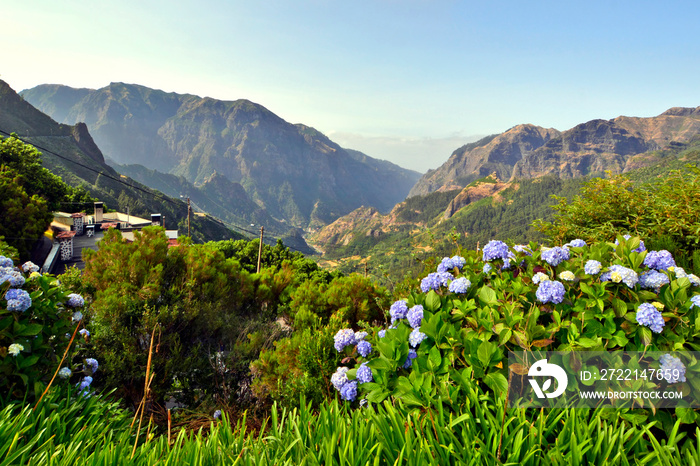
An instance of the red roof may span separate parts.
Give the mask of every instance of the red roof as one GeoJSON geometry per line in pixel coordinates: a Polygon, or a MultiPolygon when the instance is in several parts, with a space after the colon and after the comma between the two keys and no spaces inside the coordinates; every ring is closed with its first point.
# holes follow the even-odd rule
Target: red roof
{"type": "Polygon", "coordinates": [[[75,218],[84,217],[86,216],[86,214],[82,212],[78,212],[80,213],[75,213],[71,214],[71,218],[75,218]]]}
{"type": "Polygon", "coordinates": [[[101,229],[103,230],[111,228],[114,228],[119,224],[115,223],[102,223],[101,225],[101,229]]]}
{"type": "Polygon", "coordinates": [[[76,235],[76,231],[63,231],[59,233],[56,236],[57,239],[67,239],[71,238],[76,235]]]}
{"type": "Polygon", "coordinates": [[[180,246],[179,245],[178,239],[174,238],[176,239],[168,239],[168,248],[180,246]]]}

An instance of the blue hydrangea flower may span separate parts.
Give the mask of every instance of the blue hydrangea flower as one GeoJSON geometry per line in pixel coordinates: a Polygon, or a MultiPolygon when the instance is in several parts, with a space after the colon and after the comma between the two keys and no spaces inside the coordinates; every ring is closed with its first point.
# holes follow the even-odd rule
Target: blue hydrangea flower
{"type": "Polygon", "coordinates": [[[380,338],[384,338],[386,335],[386,330],[384,329],[382,329],[378,331],[378,337],[380,338]]]}
{"type": "Polygon", "coordinates": [[[442,286],[447,286],[450,280],[454,279],[453,275],[447,272],[436,272],[430,274],[424,278],[421,282],[421,290],[425,293],[431,290],[438,290],[442,286]]]}
{"type": "Polygon", "coordinates": [[[86,364],[90,369],[93,374],[98,370],[99,364],[97,360],[93,358],[87,358],[85,361],[86,364]]]}
{"type": "Polygon", "coordinates": [[[72,373],[71,369],[67,367],[64,367],[60,369],[58,373],[58,376],[63,379],[68,379],[72,374],[72,373]]]}
{"type": "Polygon", "coordinates": [[[26,273],[38,272],[41,268],[39,266],[30,261],[24,263],[21,267],[22,271],[26,273]]]}
{"type": "Polygon", "coordinates": [[[669,384],[680,382],[686,382],[686,368],[680,358],[668,354],[664,354],[659,358],[660,366],[660,370],[663,377],[669,384]]]}
{"type": "Polygon", "coordinates": [[[658,292],[662,286],[669,283],[669,279],[667,275],[663,273],[659,272],[655,270],[651,270],[646,272],[639,277],[639,283],[642,288],[654,289],[658,292]]]}
{"type": "Polygon", "coordinates": [[[421,323],[424,313],[424,309],[422,305],[416,305],[409,310],[407,314],[407,318],[410,326],[414,329],[420,327],[421,323]]]}
{"type": "Polygon", "coordinates": [[[483,261],[491,261],[497,259],[505,259],[509,258],[512,254],[509,249],[506,243],[499,241],[495,240],[491,240],[484,246],[483,251],[483,261]]]}
{"type": "Polygon", "coordinates": [[[356,378],[359,383],[367,383],[373,381],[373,375],[371,370],[372,369],[368,367],[365,361],[357,370],[356,374],[356,378]]]}
{"type": "Polygon", "coordinates": [[[692,286],[700,286],[700,278],[694,274],[689,274],[687,277],[689,280],[692,286]]]}
{"type": "Polygon", "coordinates": [[[355,332],[354,338],[356,343],[358,343],[363,340],[368,336],[368,332],[364,331],[357,331],[359,332],[355,332]]]}
{"type": "Polygon", "coordinates": [[[425,333],[420,332],[420,327],[416,328],[410,333],[409,338],[409,342],[410,346],[415,348],[416,347],[427,337],[425,333]]]}
{"type": "Polygon", "coordinates": [[[402,367],[405,369],[411,368],[412,364],[412,360],[416,358],[417,354],[416,350],[412,349],[409,349],[409,352],[407,357],[402,367]]]}
{"type": "Polygon", "coordinates": [[[87,391],[87,390],[93,381],[93,378],[89,376],[85,376],[77,386],[78,386],[80,391],[87,391]]]}
{"type": "Polygon", "coordinates": [[[340,394],[342,399],[347,401],[351,401],[351,402],[355,400],[357,396],[357,380],[353,380],[344,384],[340,390],[340,394]]]}
{"type": "Polygon", "coordinates": [[[357,350],[359,354],[363,357],[367,357],[371,352],[372,351],[372,347],[371,343],[368,342],[363,340],[364,341],[360,341],[357,345],[357,350]]]}
{"type": "Polygon", "coordinates": [[[547,280],[540,283],[536,292],[536,296],[539,301],[543,303],[551,302],[557,304],[562,302],[565,293],[565,289],[562,283],[558,281],[547,280]]]}
{"type": "Polygon", "coordinates": [[[450,292],[455,293],[462,294],[466,293],[468,289],[471,285],[471,283],[468,279],[464,277],[460,277],[450,283],[448,288],[450,292]]]}
{"type": "Polygon", "coordinates": [[[455,255],[451,259],[452,263],[455,268],[462,269],[465,265],[467,260],[463,257],[455,255]]]}
{"type": "Polygon", "coordinates": [[[17,270],[5,268],[0,275],[0,284],[5,282],[9,282],[11,287],[15,288],[19,288],[25,284],[25,279],[21,272],[17,271],[17,270]]]}
{"type": "Polygon", "coordinates": [[[665,325],[665,322],[660,311],[650,303],[642,303],[638,308],[636,315],[636,319],[639,324],[649,327],[654,333],[660,333],[665,325]]]}
{"type": "Polygon", "coordinates": [[[670,252],[666,250],[662,250],[660,251],[650,251],[647,255],[644,260],[644,265],[651,269],[662,270],[666,270],[670,267],[675,267],[675,262],[670,252]]]}
{"type": "Polygon", "coordinates": [[[30,308],[32,304],[31,296],[26,291],[19,289],[10,289],[5,293],[5,298],[7,302],[7,310],[12,311],[19,312],[23,312],[30,308]]]}
{"type": "Polygon", "coordinates": [[[221,410],[216,410],[213,415],[214,420],[215,419],[219,419],[220,418],[222,413],[221,410]]]}
{"type": "Polygon", "coordinates": [[[534,284],[538,284],[541,282],[545,281],[550,280],[550,277],[546,274],[542,272],[538,272],[533,276],[532,280],[534,284]]]}
{"type": "Polygon", "coordinates": [[[700,307],[700,295],[695,295],[690,299],[691,303],[691,304],[690,308],[695,307],[695,306],[700,307]]]}
{"type": "MultiPolygon", "coordinates": [[[[688,276],[684,269],[681,267],[676,267],[678,266],[672,268],[672,270],[677,278],[681,278],[686,277],[688,276]]],[[[669,271],[671,271],[670,268],[669,271]]]]}
{"type": "Polygon", "coordinates": [[[86,329],[85,330],[84,328],[79,331],[79,334],[86,338],[90,336],[90,332],[86,329]]]}
{"type": "Polygon", "coordinates": [[[584,247],[586,246],[586,242],[584,240],[580,239],[575,239],[573,240],[565,245],[565,246],[576,247],[584,247]]]}
{"type": "Polygon", "coordinates": [[[438,266],[437,268],[437,272],[446,272],[454,268],[454,265],[451,258],[447,257],[444,257],[441,262],[438,266]]]}
{"type": "Polygon", "coordinates": [[[0,255],[0,267],[6,267],[10,268],[14,266],[14,264],[11,258],[6,257],[2,255],[0,255]]]}
{"type": "MultiPolygon", "coordinates": [[[[644,243],[641,239],[638,248],[632,250],[633,252],[637,252],[640,253],[646,251],[646,248],[644,243]]],[[[632,235],[626,234],[622,237],[626,240],[630,240],[631,236],[632,235]]],[[[619,241],[616,239],[614,243],[615,245],[619,245],[619,241]]]]}
{"type": "Polygon", "coordinates": [[[620,265],[613,265],[608,267],[608,271],[604,273],[599,277],[602,282],[611,281],[613,273],[617,273],[621,276],[621,281],[626,284],[629,288],[633,288],[637,284],[638,280],[638,275],[635,271],[620,265]]]}
{"type": "Polygon", "coordinates": [[[80,311],[76,311],[75,313],[74,311],[72,318],[72,322],[78,322],[82,320],[83,319],[83,315],[80,311]]]}
{"type": "Polygon", "coordinates": [[[347,346],[354,345],[355,343],[355,332],[351,329],[340,329],[334,337],[334,346],[337,351],[340,352],[347,346]]]}
{"type": "Polygon", "coordinates": [[[482,271],[485,274],[487,274],[491,272],[492,268],[493,267],[489,264],[487,263],[485,264],[484,265],[482,271]]]}
{"type": "Polygon", "coordinates": [[[335,373],[331,377],[331,382],[338,392],[348,381],[347,374],[349,369],[348,367],[338,367],[335,373]]]}
{"type": "Polygon", "coordinates": [[[543,249],[541,256],[548,264],[554,267],[558,265],[564,261],[569,260],[570,256],[570,252],[568,248],[556,246],[557,247],[543,249]]]}
{"type": "Polygon", "coordinates": [[[589,275],[595,275],[599,273],[602,267],[602,265],[599,261],[595,260],[588,260],[585,265],[584,268],[584,272],[589,275]]]}
{"type": "Polygon", "coordinates": [[[84,300],[81,295],[74,293],[72,293],[67,296],[68,300],[67,301],[67,305],[74,308],[77,307],[83,307],[84,305],[84,300]]]}
{"type": "Polygon", "coordinates": [[[405,318],[408,311],[407,302],[404,300],[400,300],[393,303],[390,308],[390,312],[391,320],[392,324],[401,319],[405,318]]]}

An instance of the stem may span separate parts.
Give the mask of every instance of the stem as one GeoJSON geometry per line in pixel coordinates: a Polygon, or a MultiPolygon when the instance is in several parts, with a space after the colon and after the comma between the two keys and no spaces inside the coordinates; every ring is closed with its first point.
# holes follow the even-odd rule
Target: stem
{"type": "Polygon", "coordinates": [[[81,323],[82,323],[82,318],[76,326],[66,349],[52,378],[32,410],[35,410],[46,394],[50,388],[57,375],[61,368],[61,366],[67,355],[69,350],[72,345],[81,323]]]}

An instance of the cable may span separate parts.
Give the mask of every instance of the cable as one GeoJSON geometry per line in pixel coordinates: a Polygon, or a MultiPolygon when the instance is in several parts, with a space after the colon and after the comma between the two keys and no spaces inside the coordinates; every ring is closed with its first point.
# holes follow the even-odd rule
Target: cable
{"type": "MultiPolygon", "coordinates": [[[[24,143],[32,146],[42,151],[53,155],[61,159],[75,164],[90,171],[103,176],[130,188],[137,190],[150,195],[157,199],[170,203],[178,207],[185,207],[184,202],[175,200],[163,193],[159,195],[152,190],[150,191],[131,184],[127,183],[121,179],[88,166],[61,155],[51,150],[34,143],[30,142],[15,134],[9,133],[0,128],[0,133],[4,134],[9,137],[13,137],[24,143]]],[[[216,219],[223,225],[230,228],[234,228],[248,233],[257,236],[257,232],[252,232],[244,228],[231,223],[224,222],[219,219],[216,219]]],[[[303,254],[304,252],[291,246],[285,246],[288,248],[303,254]]],[[[82,203],[60,203],[63,204],[84,204],[82,203]]],[[[269,237],[276,240],[280,238],[269,237]]],[[[215,219],[215,217],[210,216],[211,219],[215,219]]]]}

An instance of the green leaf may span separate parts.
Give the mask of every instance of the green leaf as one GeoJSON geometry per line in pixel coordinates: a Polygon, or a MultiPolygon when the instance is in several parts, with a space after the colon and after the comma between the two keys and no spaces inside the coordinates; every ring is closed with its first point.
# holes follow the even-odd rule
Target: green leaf
{"type": "Polygon", "coordinates": [[[496,349],[496,347],[493,343],[486,341],[488,342],[482,342],[479,347],[477,351],[477,356],[480,362],[482,363],[483,367],[488,367],[490,363],[492,356],[496,349]]]}
{"type": "Polygon", "coordinates": [[[652,332],[650,328],[644,326],[640,326],[639,328],[640,334],[641,339],[644,346],[649,346],[647,345],[651,344],[652,338],[652,332]]]}
{"type": "Polygon", "coordinates": [[[439,295],[432,289],[427,295],[425,299],[424,305],[426,310],[434,312],[439,310],[441,307],[441,299],[439,295]]]}
{"type": "Polygon", "coordinates": [[[33,355],[26,358],[25,358],[20,362],[19,367],[23,369],[29,367],[33,365],[40,359],[40,355],[33,355]]]}
{"type": "Polygon", "coordinates": [[[499,393],[507,393],[508,389],[508,382],[505,376],[498,372],[493,372],[487,374],[484,378],[484,383],[490,387],[494,392],[499,393]]]}
{"type": "Polygon", "coordinates": [[[613,309],[614,307],[616,317],[622,317],[626,314],[627,310],[627,305],[625,302],[618,298],[614,298],[613,303],[613,309]]]}
{"type": "Polygon", "coordinates": [[[25,326],[24,327],[19,334],[21,336],[32,336],[36,335],[42,331],[43,329],[43,325],[41,324],[29,324],[25,326]]]}
{"type": "Polygon", "coordinates": [[[675,409],[675,413],[678,419],[682,423],[691,424],[689,423],[694,423],[697,418],[697,414],[696,414],[695,410],[690,408],[676,407],[675,409]]]}
{"type": "Polygon", "coordinates": [[[493,305],[497,304],[497,297],[496,293],[493,289],[488,286],[483,286],[479,292],[479,300],[485,305],[493,305]]]}
{"type": "Polygon", "coordinates": [[[594,340],[589,338],[583,337],[578,339],[577,343],[581,346],[585,348],[591,348],[596,346],[599,344],[594,340]]]}
{"type": "Polygon", "coordinates": [[[374,403],[379,403],[385,400],[389,396],[390,392],[385,389],[375,389],[367,394],[367,401],[374,403]]]}
{"type": "Polygon", "coordinates": [[[438,348],[434,346],[430,349],[429,354],[429,361],[431,365],[435,368],[439,367],[442,361],[442,357],[440,352],[438,348]]]}

